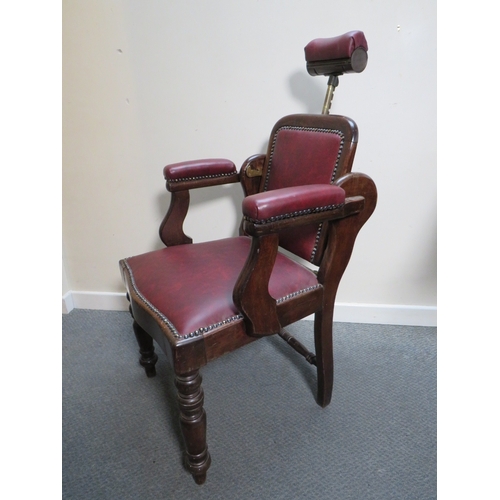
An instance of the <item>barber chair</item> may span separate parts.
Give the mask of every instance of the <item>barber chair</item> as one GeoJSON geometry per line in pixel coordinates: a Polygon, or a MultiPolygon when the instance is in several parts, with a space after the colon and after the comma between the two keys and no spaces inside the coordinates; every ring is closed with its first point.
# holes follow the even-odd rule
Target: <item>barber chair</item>
{"type": "Polygon", "coordinates": [[[317,368],[317,402],[322,408],[330,404],[333,382],[332,325],[335,299],[340,280],[349,261],[358,232],[375,209],[377,194],[375,184],[367,175],[351,172],[358,136],[357,126],[350,118],[329,114],[334,90],[342,74],[363,72],[367,62],[367,42],[362,31],[353,31],[337,37],[313,40],[304,49],[309,74],[329,77],[322,114],[294,114],[280,119],[271,132],[267,153],[250,156],[238,171],[232,161],[225,159],[204,159],[167,165],[163,170],[167,189],[171,194],[171,204],[158,232],[166,248],[121,260],[120,269],[125,283],[142,365],[148,377],[155,377],[155,342],[166,354],[173,366],[180,410],[180,423],[185,445],[185,465],[198,485],[203,483],[211,461],[206,442],[206,419],[200,369],[209,362],[265,336],[278,335],[317,368]],[[189,207],[190,190],[240,182],[244,192],[240,236],[195,244],[183,231],[183,223],[189,207]],[[314,354],[283,330],[286,326],[314,314],[314,354]],[[302,266],[300,258],[310,262],[311,266],[302,266]]]}

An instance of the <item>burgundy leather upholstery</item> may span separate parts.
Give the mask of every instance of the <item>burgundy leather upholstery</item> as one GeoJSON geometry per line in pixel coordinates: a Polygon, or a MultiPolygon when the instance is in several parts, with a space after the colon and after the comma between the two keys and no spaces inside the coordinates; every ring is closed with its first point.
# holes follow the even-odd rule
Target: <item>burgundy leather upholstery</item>
{"type": "Polygon", "coordinates": [[[321,38],[313,40],[306,45],[305,49],[305,58],[307,62],[314,62],[324,60],[350,58],[355,49],[362,47],[366,52],[369,48],[365,37],[363,31],[351,31],[340,36],[329,38],[321,38]]]}
{"type": "Polygon", "coordinates": [[[264,189],[271,190],[286,187],[313,184],[330,184],[334,177],[339,153],[343,140],[342,134],[336,130],[318,128],[312,129],[285,125],[277,130],[272,138],[272,149],[268,164],[264,189]]]}
{"type": "MultiPolygon", "coordinates": [[[[264,172],[263,191],[269,191],[289,187],[316,184],[332,185],[337,175],[343,152],[348,150],[352,143],[357,139],[355,126],[347,118],[330,115],[290,115],[277,122],[271,134],[267,161],[264,172]]],[[[303,227],[280,233],[280,245],[303,259],[313,262],[317,254],[321,225],[303,227]]]]}
{"type": "Polygon", "coordinates": [[[315,184],[313,185],[299,186],[279,189],[256,194],[246,197],[243,201],[242,205],[243,215],[250,220],[256,222],[265,222],[269,220],[277,220],[308,213],[329,209],[343,204],[345,200],[345,193],[343,189],[337,186],[322,184],[315,184]]]}
{"type": "MultiPolygon", "coordinates": [[[[248,256],[251,243],[251,239],[245,236],[190,245],[182,245],[170,247],[126,259],[120,262],[127,276],[128,287],[132,286],[148,308],[158,313],[172,330],[176,338],[181,339],[201,335],[205,332],[231,322],[242,322],[242,317],[233,302],[232,295],[234,286],[248,256]]],[[[320,286],[314,273],[278,252],[275,266],[270,280],[269,289],[271,296],[280,301],[287,300],[291,295],[320,286]]]]}

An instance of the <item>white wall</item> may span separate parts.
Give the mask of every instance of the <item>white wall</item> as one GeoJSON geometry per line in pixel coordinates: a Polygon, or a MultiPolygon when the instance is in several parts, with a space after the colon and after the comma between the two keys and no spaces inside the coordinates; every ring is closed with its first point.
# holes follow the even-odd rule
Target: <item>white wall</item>
{"type": "MultiPolygon", "coordinates": [[[[436,6],[434,0],[401,0],[334,2],[324,0],[262,1],[255,0],[206,2],[199,0],[63,0],[63,226],[64,262],[70,291],[114,294],[124,292],[117,265],[120,258],[161,247],[156,232],[168,206],[169,194],[165,191],[161,168],[168,163],[205,157],[230,157],[238,166],[250,155],[264,150],[272,125],[284,114],[321,111],[327,79],[311,77],[306,73],[303,48],[313,38],[334,36],[356,28],[365,32],[369,46],[369,62],[363,74],[342,76],[331,112],[351,116],[358,124],[361,135],[354,169],[370,175],[378,185],[379,204],[372,218],[362,230],[338,294],[339,303],[436,307],[436,6]]],[[[192,210],[185,225],[187,233],[197,241],[236,234],[241,193],[237,185],[192,193],[192,210]]]]}

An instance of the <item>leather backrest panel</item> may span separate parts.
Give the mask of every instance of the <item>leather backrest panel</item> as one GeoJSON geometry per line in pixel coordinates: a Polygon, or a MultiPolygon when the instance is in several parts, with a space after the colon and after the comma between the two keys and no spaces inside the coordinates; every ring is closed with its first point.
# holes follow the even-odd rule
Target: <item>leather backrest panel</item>
{"type": "Polygon", "coordinates": [[[343,145],[344,138],[339,131],[327,129],[309,130],[305,128],[288,126],[283,126],[276,131],[273,138],[273,144],[266,174],[265,191],[278,188],[312,184],[329,184],[333,179],[338,162],[339,153],[343,145]]]}
{"type": "MultiPolygon", "coordinates": [[[[334,115],[291,115],[281,119],[275,126],[271,134],[261,187],[262,192],[287,187],[314,184],[333,184],[336,179],[350,171],[357,141],[357,128],[354,122],[346,117],[334,115]]],[[[321,258],[325,239],[322,233],[322,225],[316,225],[280,232],[280,246],[309,261],[318,264],[321,258]]]]}

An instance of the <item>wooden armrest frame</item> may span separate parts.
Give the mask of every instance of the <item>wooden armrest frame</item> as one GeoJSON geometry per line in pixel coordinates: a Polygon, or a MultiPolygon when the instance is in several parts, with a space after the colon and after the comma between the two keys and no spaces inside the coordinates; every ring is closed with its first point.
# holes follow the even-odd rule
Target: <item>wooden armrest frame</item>
{"type": "Polygon", "coordinates": [[[277,233],[260,236],[252,237],[252,243],[248,258],[238,278],[233,291],[233,300],[238,309],[244,314],[247,325],[246,332],[252,336],[262,336],[269,335],[279,332],[281,328],[278,317],[276,300],[268,293],[269,282],[278,251],[279,237],[277,233]]]}
{"type": "Polygon", "coordinates": [[[167,190],[171,192],[186,191],[186,190],[202,188],[239,182],[239,173],[237,172],[225,174],[194,178],[177,181],[167,181],[167,190]]]}
{"type": "MultiPolygon", "coordinates": [[[[253,237],[250,253],[233,291],[233,299],[238,308],[242,311],[248,324],[247,333],[252,336],[272,335],[279,332],[281,327],[289,323],[281,325],[280,318],[287,318],[291,311],[280,311],[274,299],[268,292],[270,278],[278,250],[280,230],[313,223],[323,222],[328,225],[327,246],[318,270],[318,283],[322,285],[321,293],[317,290],[310,292],[312,304],[317,303],[317,310],[329,310],[332,316],[338,286],[350,259],[356,238],[361,228],[373,213],[377,202],[377,189],[371,178],[362,173],[348,173],[334,183],[346,191],[346,199],[343,207],[329,211],[307,214],[259,224],[248,221],[243,222],[244,230],[253,237]]],[[[315,335],[319,337],[324,336],[324,332],[318,331],[315,335]]]]}
{"type": "MultiPolygon", "coordinates": [[[[240,169],[240,181],[245,197],[250,195],[257,194],[259,191],[262,180],[263,169],[266,158],[266,154],[255,154],[245,160],[240,169]]],[[[241,235],[245,234],[243,228],[243,220],[242,218],[239,229],[239,234],[241,235]]]]}
{"type": "Polygon", "coordinates": [[[162,242],[167,246],[171,246],[183,244],[191,244],[193,240],[183,232],[183,225],[189,209],[190,199],[189,190],[233,183],[240,182],[242,186],[245,196],[257,193],[260,186],[263,166],[266,158],[266,154],[257,154],[248,158],[243,164],[238,173],[220,176],[201,176],[187,180],[171,182],[166,183],[167,190],[171,192],[171,199],[169,209],[160,226],[159,232],[162,242]]]}
{"type": "Polygon", "coordinates": [[[373,213],[377,202],[377,189],[372,179],[367,175],[360,173],[348,173],[333,183],[344,189],[347,196],[346,200],[355,197],[362,196],[364,200],[363,208],[353,216],[335,220],[329,222],[330,227],[327,246],[318,271],[318,281],[325,286],[325,299],[333,305],[340,280],[347,266],[351,256],[356,238],[361,228],[373,213]]]}
{"type": "Polygon", "coordinates": [[[247,159],[242,165],[240,169],[240,180],[245,196],[253,195],[259,192],[263,171],[263,169],[266,158],[266,154],[255,154],[247,159]]]}
{"type": "Polygon", "coordinates": [[[362,196],[353,196],[348,198],[341,208],[314,213],[299,215],[275,221],[264,222],[259,224],[246,220],[244,222],[244,229],[246,233],[252,236],[252,246],[247,260],[241,272],[233,291],[233,300],[235,304],[244,315],[248,324],[247,333],[252,336],[263,336],[278,333],[282,327],[279,313],[276,301],[268,292],[269,282],[278,250],[280,230],[327,221],[331,224],[339,220],[352,219],[352,216],[362,212],[366,203],[362,196]]]}
{"type": "Polygon", "coordinates": [[[189,190],[185,190],[183,191],[176,191],[171,193],[171,197],[169,209],[162,222],[159,229],[160,238],[167,247],[184,244],[192,244],[192,238],[186,235],[183,230],[183,225],[189,208],[190,198],[189,190]]]}
{"type": "Polygon", "coordinates": [[[192,243],[192,238],[186,235],[183,230],[183,225],[189,209],[190,199],[190,195],[189,190],[239,182],[239,174],[235,172],[234,174],[217,177],[201,177],[196,179],[184,180],[180,182],[172,183],[167,181],[167,188],[171,193],[171,197],[169,209],[162,222],[159,229],[160,238],[166,246],[172,246],[192,243]]]}

